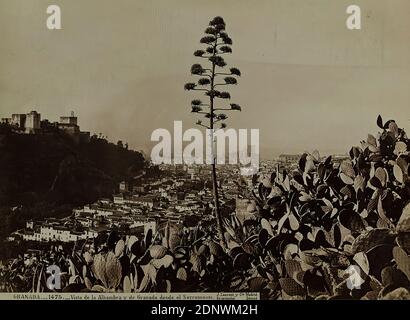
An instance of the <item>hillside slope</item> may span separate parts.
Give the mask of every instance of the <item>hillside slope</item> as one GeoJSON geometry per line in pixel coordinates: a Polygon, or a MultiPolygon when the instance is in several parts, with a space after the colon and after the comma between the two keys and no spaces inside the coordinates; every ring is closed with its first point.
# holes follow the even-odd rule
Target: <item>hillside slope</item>
{"type": "Polygon", "coordinates": [[[92,202],[102,197],[109,197],[114,192],[119,181],[135,175],[144,168],[145,161],[141,153],[124,148],[122,144],[117,145],[95,136],[91,137],[90,141],[77,144],[62,132],[58,131],[35,135],[15,134],[3,125],[0,129],[0,222],[0,238],[23,225],[26,220],[51,216],[58,217],[69,215],[73,207],[92,202]]]}

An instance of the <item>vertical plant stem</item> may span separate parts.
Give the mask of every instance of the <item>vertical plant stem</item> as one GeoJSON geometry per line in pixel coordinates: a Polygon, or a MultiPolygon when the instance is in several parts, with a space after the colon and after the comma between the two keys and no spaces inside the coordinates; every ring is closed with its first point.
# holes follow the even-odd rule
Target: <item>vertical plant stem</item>
{"type": "MultiPolygon", "coordinates": [[[[214,150],[215,150],[214,131],[214,97],[211,93],[210,98],[210,111],[211,115],[210,119],[211,139],[212,146],[211,150],[212,154],[212,161],[211,165],[212,169],[212,175],[213,193],[215,210],[215,214],[217,225],[217,230],[220,240],[222,246],[226,248],[225,241],[222,226],[222,220],[220,211],[218,190],[216,170],[216,158],[214,150]]],[[[215,71],[215,63],[216,62],[212,61],[211,87],[211,92],[213,93],[214,89],[215,71]]],[[[216,54],[217,38],[216,37],[213,47],[214,48],[213,53],[214,58],[216,54]]]]}

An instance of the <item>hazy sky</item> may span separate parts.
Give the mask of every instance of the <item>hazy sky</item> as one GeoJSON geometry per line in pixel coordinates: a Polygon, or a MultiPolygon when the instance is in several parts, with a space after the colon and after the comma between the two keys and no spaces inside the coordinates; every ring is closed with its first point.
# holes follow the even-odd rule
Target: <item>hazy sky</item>
{"type": "Polygon", "coordinates": [[[232,101],[243,105],[243,113],[233,113],[228,126],[239,128],[259,128],[262,156],[318,149],[323,153],[341,153],[367,136],[368,132],[377,133],[376,118],[379,113],[385,118],[395,118],[400,126],[410,130],[410,0],[215,0],[199,1],[189,0],[0,0],[0,117],[36,110],[42,113],[42,117],[54,121],[73,110],[78,116],[82,129],[105,134],[114,142],[120,139],[128,141],[131,147],[148,151],[151,132],[158,127],[172,128],[174,120],[183,120],[184,128],[192,127],[197,118],[190,113],[190,101],[197,96],[183,90],[183,84],[190,80],[190,65],[198,61],[191,53],[201,47],[199,40],[210,19],[217,15],[223,16],[227,24],[227,30],[234,42],[232,55],[226,58],[229,65],[239,67],[243,74],[238,86],[232,90],[232,101]],[[345,26],[347,6],[354,3],[361,6],[363,30],[350,32],[345,26]],[[46,7],[51,4],[61,5],[63,30],[51,31],[46,28],[46,7]]]}

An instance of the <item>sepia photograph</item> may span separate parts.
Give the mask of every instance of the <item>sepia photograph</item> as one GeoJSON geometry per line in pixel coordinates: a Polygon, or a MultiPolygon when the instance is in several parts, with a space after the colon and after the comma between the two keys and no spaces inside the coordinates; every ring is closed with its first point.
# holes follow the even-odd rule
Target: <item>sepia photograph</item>
{"type": "Polygon", "coordinates": [[[0,0],[0,300],[157,300],[148,311],[152,315],[258,315],[257,300],[410,300],[410,140],[405,132],[410,131],[410,0],[204,0],[0,0]],[[178,300],[210,301],[190,308],[183,304],[168,304],[178,300]],[[243,301],[213,305],[213,301],[243,301]]]}

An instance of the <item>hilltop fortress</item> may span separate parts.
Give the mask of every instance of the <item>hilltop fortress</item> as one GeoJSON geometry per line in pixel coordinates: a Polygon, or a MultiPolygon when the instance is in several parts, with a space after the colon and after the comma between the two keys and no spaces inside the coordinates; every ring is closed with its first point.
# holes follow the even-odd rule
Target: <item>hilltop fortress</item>
{"type": "Polygon", "coordinates": [[[11,118],[2,118],[0,123],[7,124],[12,126],[13,130],[18,133],[31,134],[42,134],[47,132],[51,128],[55,128],[65,133],[72,138],[75,142],[86,141],[90,140],[90,133],[80,131],[80,127],[78,125],[78,120],[72,111],[70,116],[61,116],[59,122],[50,123],[47,119],[42,121],[41,118],[41,114],[36,111],[32,111],[26,114],[12,114],[11,118]]]}

